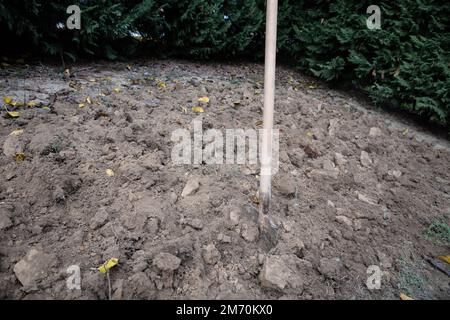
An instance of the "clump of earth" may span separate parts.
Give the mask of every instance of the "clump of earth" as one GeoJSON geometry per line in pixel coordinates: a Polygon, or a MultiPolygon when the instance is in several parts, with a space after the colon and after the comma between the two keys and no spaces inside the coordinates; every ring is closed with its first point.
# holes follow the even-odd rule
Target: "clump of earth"
{"type": "Polygon", "coordinates": [[[259,173],[255,165],[174,164],[171,157],[173,147],[172,134],[177,129],[193,130],[193,119],[202,120],[203,129],[259,129],[262,117],[263,66],[256,64],[204,64],[175,61],[137,61],[132,64],[104,63],[73,66],[70,78],[63,78],[60,68],[51,66],[31,66],[25,72],[19,67],[1,71],[1,95],[16,101],[34,102],[26,106],[6,106],[19,112],[19,117],[8,116],[2,111],[0,132],[0,299],[394,299],[404,293],[416,299],[450,298],[448,276],[427,261],[448,253],[449,243],[429,236],[430,225],[448,225],[450,213],[450,150],[446,141],[426,133],[424,129],[372,107],[365,101],[327,87],[286,68],[278,68],[277,75],[275,126],[280,131],[279,170],[273,178],[271,214],[279,226],[277,243],[269,246],[261,237],[257,226],[259,173]],[[370,265],[382,270],[379,290],[367,287],[370,265]],[[80,289],[70,289],[68,268],[74,265],[80,268],[80,289]],[[96,268],[114,256],[120,262],[108,271],[109,279],[96,268]],[[202,106],[204,113],[193,112],[194,106],[202,106]],[[209,103],[197,102],[200,97],[209,97],[209,103]]]}

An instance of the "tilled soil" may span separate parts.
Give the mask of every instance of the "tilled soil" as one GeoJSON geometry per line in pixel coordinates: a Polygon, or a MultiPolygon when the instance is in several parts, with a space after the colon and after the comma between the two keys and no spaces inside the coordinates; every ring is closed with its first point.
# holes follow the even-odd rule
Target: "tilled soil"
{"type": "Polygon", "coordinates": [[[56,67],[36,66],[1,71],[0,85],[2,96],[10,96],[15,101],[34,101],[27,107],[18,107],[19,117],[10,119],[3,110],[0,124],[0,298],[15,299],[200,299],[398,299],[400,292],[417,299],[450,298],[449,277],[428,263],[426,259],[449,253],[449,243],[430,234],[430,224],[448,225],[450,213],[450,154],[447,142],[424,134],[418,129],[372,108],[364,102],[334,90],[285,68],[278,68],[277,77],[275,126],[280,130],[280,170],[274,177],[272,214],[280,226],[278,242],[273,248],[260,239],[256,222],[259,178],[257,168],[249,165],[174,165],[171,159],[173,131],[180,128],[191,130],[193,119],[202,119],[203,129],[260,128],[262,115],[263,66],[255,64],[221,65],[174,61],[141,61],[128,65],[124,63],[99,63],[74,67],[70,78],[65,79],[56,67]],[[383,272],[380,289],[367,289],[368,266],[376,265],[383,272]],[[69,289],[70,275],[66,269],[77,264],[81,270],[81,290],[69,289]],[[119,264],[110,270],[111,298],[107,276],[94,269],[113,256],[119,259],[119,264]],[[203,95],[210,98],[209,104],[203,104],[205,113],[195,113],[191,109],[203,95]],[[182,195],[186,185],[193,188],[182,195]]]}

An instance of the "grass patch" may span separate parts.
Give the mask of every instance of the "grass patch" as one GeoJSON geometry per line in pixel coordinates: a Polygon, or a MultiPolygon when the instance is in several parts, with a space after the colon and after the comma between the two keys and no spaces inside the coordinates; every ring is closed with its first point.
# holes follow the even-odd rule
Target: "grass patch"
{"type": "Polygon", "coordinates": [[[424,232],[424,235],[426,239],[437,245],[448,246],[450,246],[450,226],[442,219],[436,219],[428,226],[424,232]]]}
{"type": "Polygon", "coordinates": [[[420,271],[424,267],[423,262],[416,266],[402,259],[399,260],[401,268],[399,283],[399,287],[400,291],[406,294],[411,297],[420,298],[423,296],[426,283],[426,280],[424,276],[420,271]]]}

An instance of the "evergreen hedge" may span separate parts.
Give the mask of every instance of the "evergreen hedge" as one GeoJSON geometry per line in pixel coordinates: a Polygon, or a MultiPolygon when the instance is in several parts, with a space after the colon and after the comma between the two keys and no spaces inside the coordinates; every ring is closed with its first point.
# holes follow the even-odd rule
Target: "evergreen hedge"
{"type": "MultiPolygon", "coordinates": [[[[279,0],[278,55],[289,59],[302,69],[326,81],[351,84],[366,92],[377,105],[387,105],[407,110],[442,124],[450,124],[450,2],[443,0],[417,0],[377,1],[341,0],[330,1],[316,0],[279,0]],[[366,26],[366,7],[376,3],[381,9],[381,30],[369,30],[366,26]]],[[[61,55],[67,58],[75,59],[80,56],[105,57],[109,59],[132,56],[141,51],[171,57],[201,58],[262,57],[264,48],[265,0],[89,0],[79,1],[71,0],[49,1],[38,0],[16,1],[0,0],[0,26],[3,47],[9,44],[40,54],[61,55]],[[66,22],[66,7],[77,3],[82,10],[81,30],[57,29],[56,24],[66,22]]]]}

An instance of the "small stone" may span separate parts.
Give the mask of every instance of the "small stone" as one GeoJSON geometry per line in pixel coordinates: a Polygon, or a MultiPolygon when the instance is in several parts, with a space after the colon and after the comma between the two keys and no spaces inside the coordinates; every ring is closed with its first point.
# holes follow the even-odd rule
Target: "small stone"
{"type": "Polygon", "coordinates": [[[280,256],[273,255],[266,257],[265,262],[259,275],[259,278],[263,287],[284,291],[289,288],[296,289],[300,289],[303,285],[303,280],[299,271],[298,266],[302,260],[292,255],[280,256]]]}
{"type": "Polygon", "coordinates": [[[242,228],[241,235],[243,239],[249,242],[253,242],[257,240],[259,236],[259,231],[256,225],[251,224],[253,225],[244,224],[242,228]]]}
{"type": "Polygon", "coordinates": [[[240,220],[240,215],[238,210],[236,209],[232,209],[229,214],[230,221],[235,225],[238,225],[240,220]]]}
{"type": "Polygon", "coordinates": [[[107,222],[108,218],[108,213],[104,208],[100,208],[91,220],[91,224],[90,225],[91,229],[95,230],[101,227],[107,222]]]}
{"type": "Polygon", "coordinates": [[[214,265],[218,262],[220,261],[221,255],[219,251],[217,249],[214,244],[209,244],[203,248],[202,252],[202,256],[205,262],[206,263],[210,265],[214,265]]]}
{"type": "Polygon", "coordinates": [[[393,176],[398,179],[399,178],[402,176],[402,172],[398,170],[389,170],[388,172],[388,176],[389,175],[393,176]]]}
{"type": "Polygon", "coordinates": [[[174,271],[179,268],[179,267],[181,263],[181,259],[169,253],[162,252],[157,254],[153,260],[153,265],[155,265],[159,270],[164,271],[174,271]]]}
{"type": "Polygon", "coordinates": [[[342,215],[339,215],[335,217],[336,221],[338,221],[338,222],[346,225],[350,227],[352,227],[352,220],[347,217],[342,215]]]}
{"type": "Polygon", "coordinates": [[[372,161],[369,155],[366,151],[362,151],[361,154],[360,158],[361,164],[365,167],[369,167],[372,163],[372,161]]]}
{"type": "Polygon", "coordinates": [[[282,225],[285,231],[288,233],[292,231],[293,223],[294,222],[283,222],[282,225]]]}
{"type": "Polygon", "coordinates": [[[27,254],[27,255],[14,265],[14,272],[16,276],[21,283],[25,288],[32,288],[36,286],[39,280],[46,278],[48,274],[49,270],[55,261],[55,257],[33,248],[27,254]]]}
{"type": "Polygon", "coordinates": [[[376,200],[373,199],[365,195],[358,192],[357,195],[359,200],[369,204],[375,205],[377,204],[376,200]]]}
{"type": "Polygon", "coordinates": [[[275,289],[283,290],[287,286],[288,282],[289,276],[291,272],[284,262],[281,258],[274,256],[276,257],[268,257],[265,261],[264,265],[259,276],[262,286],[275,289]]]}
{"type": "Polygon", "coordinates": [[[340,153],[335,153],[335,155],[334,160],[337,165],[341,167],[346,166],[344,165],[348,162],[347,161],[344,156],[340,153]]]}
{"type": "Polygon", "coordinates": [[[185,197],[193,194],[198,190],[200,186],[199,179],[195,177],[191,177],[187,182],[181,194],[182,197],[185,197]]]}
{"type": "Polygon", "coordinates": [[[319,264],[319,272],[326,277],[332,279],[337,279],[339,276],[343,267],[343,264],[340,258],[335,257],[337,258],[324,258],[320,259],[319,264]]]}
{"type": "Polygon", "coordinates": [[[224,233],[219,233],[217,239],[219,241],[223,243],[231,243],[231,237],[227,235],[222,234],[224,233]]]}
{"type": "Polygon", "coordinates": [[[369,136],[373,137],[377,137],[382,135],[382,134],[381,130],[377,127],[371,127],[369,131],[369,136]]]}
{"type": "Polygon", "coordinates": [[[333,162],[327,159],[323,161],[323,168],[325,171],[331,173],[329,174],[337,177],[339,174],[339,168],[337,168],[333,162]]]}

